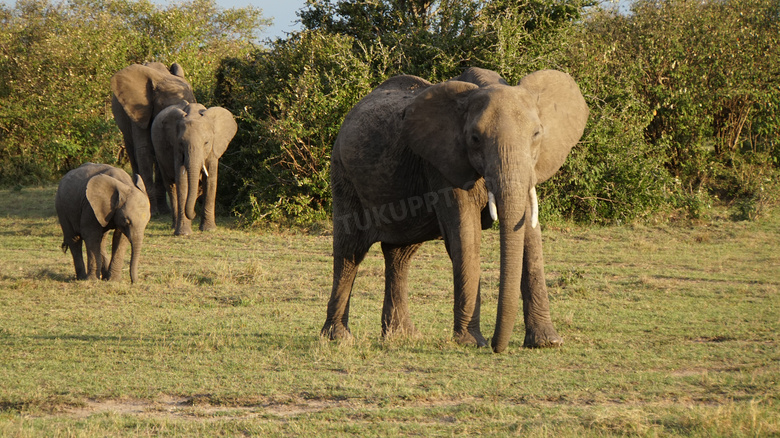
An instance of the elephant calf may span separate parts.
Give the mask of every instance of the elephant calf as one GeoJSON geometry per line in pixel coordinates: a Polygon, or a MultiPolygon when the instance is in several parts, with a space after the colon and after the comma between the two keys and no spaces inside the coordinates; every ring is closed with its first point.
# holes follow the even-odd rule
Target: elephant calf
{"type": "Polygon", "coordinates": [[[150,204],[143,181],[137,174],[133,180],[124,170],[103,164],[86,163],[67,173],[60,182],[55,199],[55,205],[63,235],[62,249],[65,253],[70,248],[78,280],[101,278],[114,281],[120,281],[124,255],[128,240],[132,247],[130,270],[131,282],[137,282],[140,253],[146,227],[150,219],[150,204]],[[115,229],[112,244],[112,254],[110,262],[107,258],[106,249],[107,231],[115,229]],[[82,240],[86,243],[87,253],[87,268],[85,269],[82,252],[82,240]]]}

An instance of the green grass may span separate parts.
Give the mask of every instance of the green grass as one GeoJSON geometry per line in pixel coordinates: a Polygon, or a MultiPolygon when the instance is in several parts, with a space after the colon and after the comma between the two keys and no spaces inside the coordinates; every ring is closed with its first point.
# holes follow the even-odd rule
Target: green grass
{"type": "MultiPolygon", "coordinates": [[[[75,282],[71,256],[60,251],[61,234],[53,208],[54,187],[0,190],[0,436],[97,436],[418,435],[623,436],[780,436],[780,213],[755,222],[716,222],[695,226],[558,227],[545,229],[546,266],[554,323],[566,342],[560,350],[522,350],[523,328],[519,323],[507,354],[459,346],[451,341],[452,298],[450,265],[441,242],[426,243],[415,258],[410,305],[420,338],[380,340],[383,277],[381,251],[372,248],[356,280],[351,312],[352,343],[327,342],[319,338],[331,282],[330,237],[291,231],[241,230],[224,218],[217,232],[174,238],[167,218],[154,218],[147,231],[138,285],[130,285],[127,270],[122,283],[75,282]]],[[[497,295],[499,254],[497,232],[487,231],[483,240],[483,334],[492,335],[497,295]]]]}

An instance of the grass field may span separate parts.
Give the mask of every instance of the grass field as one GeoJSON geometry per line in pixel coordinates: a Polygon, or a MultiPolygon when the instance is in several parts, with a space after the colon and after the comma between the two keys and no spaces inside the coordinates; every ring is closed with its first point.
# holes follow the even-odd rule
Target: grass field
{"type": "MultiPolygon", "coordinates": [[[[409,303],[420,338],[381,340],[379,331],[384,279],[381,251],[372,248],[356,281],[351,311],[352,343],[327,342],[319,338],[331,282],[330,236],[292,231],[249,231],[235,228],[224,218],[217,232],[174,238],[167,218],[154,218],[147,229],[139,283],[131,286],[126,268],[122,283],[75,282],[71,256],[60,251],[61,234],[53,208],[55,187],[0,191],[0,436],[201,436],[338,435],[381,436],[407,435],[566,436],[780,436],[780,211],[754,222],[719,221],[695,226],[549,227],[544,231],[547,273],[554,323],[566,343],[557,350],[522,350],[523,324],[517,325],[508,354],[459,346],[451,341],[452,298],[450,265],[441,242],[427,243],[417,254],[409,303]]],[[[483,240],[483,334],[493,333],[498,282],[498,232],[486,231],[483,240]]]]}

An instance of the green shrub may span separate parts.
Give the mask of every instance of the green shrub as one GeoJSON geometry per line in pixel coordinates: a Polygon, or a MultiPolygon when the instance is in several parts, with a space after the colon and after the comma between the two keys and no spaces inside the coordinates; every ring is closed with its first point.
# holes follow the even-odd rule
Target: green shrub
{"type": "Polygon", "coordinates": [[[225,60],[220,71],[217,94],[223,105],[239,117],[239,133],[222,160],[226,169],[220,176],[220,193],[232,193],[231,205],[245,222],[253,223],[262,219],[277,221],[289,220],[301,224],[326,219],[330,213],[329,165],[332,146],[343,118],[355,103],[372,89],[369,69],[372,54],[355,55],[351,38],[314,31],[305,31],[287,40],[277,42],[270,52],[258,51],[245,57],[225,60]]]}
{"type": "Polygon", "coordinates": [[[56,180],[64,173],[86,161],[122,164],[122,137],[112,118],[110,106],[110,78],[114,73],[130,64],[149,61],[178,62],[183,65],[199,99],[207,105],[212,99],[216,69],[222,56],[238,54],[248,49],[256,31],[263,23],[257,10],[250,8],[224,11],[217,9],[213,0],[198,0],[162,8],[146,0],[74,0],[56,3],[46,0],[20,0],[13,9],[0,5],[0,114],[0,185],[30,184],[56,180]]]}

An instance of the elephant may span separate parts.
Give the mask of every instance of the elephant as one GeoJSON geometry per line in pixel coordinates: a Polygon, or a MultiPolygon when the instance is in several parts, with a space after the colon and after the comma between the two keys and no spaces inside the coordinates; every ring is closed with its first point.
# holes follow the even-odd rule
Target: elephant
{"type": "Polygon", "coordinates": [[[111,78],[112,100],[112,110],[115,120],[123,135],[125,147],[133,172],[140,175],[148,188],[152,214],[164,213],[169,211],[165,198],[165,189],[155,162],[154,152],[151,140],[151,128],[153,120],[161,111],[169,106],[186,102],[196,102],[192,88],[184,76],[184,70],[178,63],[173,63],[169,69],[162,63],[153,62],[145,64],[133,64],[119,71],[111,78]]]}
{"type": "Polygon", "coordinates": [[[544,276],[541,231],[538,221],[538,203],[535,186],[556,174],[571,149],[583,135],[589,110],[576,82],[566,73],[546,69],[526,75],[516,86],[510,86],[497,72],[471,67],[455,78],[435,85],[418,77],[406,75],[391,77],[358,102],[346,116],[335,141],[331,159],[331,180],[333,211],[333,281],[325,321],[320,334],[331,339],[348,339],[352,336],[348,325],[350,301],[358,267],[372,244],[380,241],[385,263],[385,288],[381,322],[383,336],[416,334],[408,309],[408,273],[413,255],[423,242],[442,238],[452,263],[454,290],[454,315],[453,336],[457,343],[485,347],[489,344],[480,331],[480,233],[498,220],[500,232],[500,280],[495,331],[490,343],[494,352],[506,351],[522,297],[525,330],[524,347],[559,347],[563,341],[553,326],[544,276]]]}
{"type": "Polygon", "coordinates": [[[150,205],[143,180],[137,174],[133,180],[124,170],[105,164],[86,163],[68,172],[62,179],[55,196],[55,205],[63,235],[62,252],[71,252],[78,280],[102,278],[106,280],[120,281],[124,255],[128,241],[131,245],[130,275],[132,284],[138,281],[138,268],[145,229],[150,219],[150,205]],[[106,236],[110,229],[114,229],[110,264],[106,252],[106,236]],[[82,252],[82,240],[87,246],[87,268],[85,269],[82,252]]]}
{"type": "Polygon", "coordinates": [[[159,113],[152,125],[152,141],[158,166],[172,202],[173,219],[176,235],[187,235],[192,233],[191,222],[195,215],[195,201],[199,194],[199,182],[202,174],[205,179],[204,188],[205,196],[200,228],[203,232],[216,229],[214,205],[216,196],[218,169],[218,161],[237,132],[237,124],[229,110],[221,107],[207,107],[195,103],[171,105],[159,113]]]}

